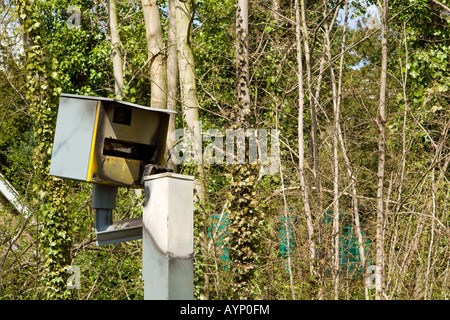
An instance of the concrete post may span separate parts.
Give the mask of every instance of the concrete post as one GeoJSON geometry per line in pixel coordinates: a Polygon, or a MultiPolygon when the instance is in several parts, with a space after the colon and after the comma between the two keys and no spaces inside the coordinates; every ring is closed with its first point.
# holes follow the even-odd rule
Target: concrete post
{"type": "Polygon", "coordinates": [[[143,247],[143,264],[144,300],[193,300],[193,294],[193,177],[171,173],[162,173],[144,177],[145,199],[143,214],[143,227],[142,231],[143,247]]]}

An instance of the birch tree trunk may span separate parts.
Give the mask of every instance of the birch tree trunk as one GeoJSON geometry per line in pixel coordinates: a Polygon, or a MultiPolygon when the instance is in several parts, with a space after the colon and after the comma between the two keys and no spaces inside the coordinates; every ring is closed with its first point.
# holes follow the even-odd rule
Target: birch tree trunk
{"type": "MultiPolygon", "coordinates": [[[[176,6],[175,1],[171,0],[169,2],[169,14],[168,37],[167,60],[167,88],[168,92],[167,99],[167,109],[172,110],[176,110],[177,108],[178,76],[177,42],[176,21],[176,6]]],[[[171,115],[169,120],[167,144],[167,154],[169,155],[175,143],[172,139],[172,133],[176,128],[175,115],[171,115]]],[[[168,156],[168,168],[176,171],[176,165],[168,156]]]]}
{"type": "Polygon", "coordinates": [[[195,71],[194,58],[191,46],[190,36],[191,18],[192,10],[190,1],[175,0],[176,14],[176,32],[178,55],[178,62],[179,78],[181,93],[181,99],[184,119],[186,123],[191,139],[194,153],[194,162],[197,166],[199,175],[199,179],[195,182],[197,193],[197,200],[203,203],[205,199],[204,188],[204,173],[202,161],[202,142],[200,134],[201,130],[198,113],[199,108],[196,90],[195,71]]]}
{"type": "MultiPolygon", "coordinates": [[[[319,151],[318,130],[316,104],[315,96],[313,92],[313,86],[310,43],[308,42],[311,40],[306,21],[307,14],[306,5],[306,0],[299,0],[295,2],[298,8],[296,15],[298,33],[297,38],[297,46],[300,50],[303,43],[307,87],[311,116],[311,124],[310,133],[308,141],[309,147],[309,151],[308,161],[309,163],[307,175],[304,176],[305,182],[305,196],[310,197],[309,208],[309,227],[310,246],[311,256],[311,267],[317,257],[321,262],[324,252],[319,248],[317,253],[315,243],[316,239],[320,245],[322,241],[321,236],[321,229],[320,225],[323,216],[321,179],[319,165],[319,151]],[[312,212],[316,212],[316,221],[318,221],[318,238],[314,234],[313,216],[312,212]],[[316,192],[316,208],[311,207],[313,203],[312,191],[312,179],[314,181],[316,192]],[[312,172],[312,178],[307,179],[308,175],[312,172]]],[[[324,268],[321,268],[319,274],[313,267],[310,274],[320,277],[319,299],[323,299],[324,291],[324,268]]],[[[304,104],[305,95],[303,91],[302,98],[302,103],[304,104]]],[[[296,59],[302,59],[301,56],[296,59]]],[[[305,166],[302,167],[305,171],[305,166]]]]}
{"type": "Polygon", "coordinates": [[[121,43],[119,33],[119,26],[117,18],[117,11],[116,0],[109,0],[109,16],[110,28],[112,51],[112,59],[114,72],[115,90],[115,98],[118,99],[122,98],[124,88],[123,65],[123,61],[120,49],[121,43]]]}
{"type": "MultiPolygon", "coordinates": [[[[338,87],[336,81],[336,76],[333,68],[331,52],[331,44],[327,19],[328,14],[326,2],[325,1],[323,14],[324,18],[325,40],[324,47],[325,45],[325,51],[329,64],[330,77],[332,86],[333,97],[332,95],[334,120],[333,133],[333,148],[332,146],[333,154],[333,235],[332,239],[333,247],[332,271],[334,286],[334,299],[339,299],[339,266],[340,262],[339,258],[340,236],[339,207],[339,161],[338,157],[339,141],[339,134],[340,98],[340,92],[338,92],[338,87]]],[[[339,72],[340,78],[342,75],[342,59],[339,72]]],[[[343,38],[343,43],[345,43],[345,31],[344,29],[343,38]]]]}
{"type": "Polygon", "coordinates": [[[299,161],[300,183],[306,217],[307,228],[308,232],[308,243],[310,259],[310,269],[311,275],[314,275],[314,261],[316,254],[315,244],[313,240],[313,223],[307,187],[305,170],[304,129],[304,103],[303,72],[302,52],[300,12],[299,2],[304,0],[295,0],[296,24],[297,59],[298,75],[297,73],[298,80],[299,100],[298,123],[299,157],[299,161]]]}
{"type": "Polygon", "coordinates": [[[298,18],[300,24],[300,28],[303,39],[307,85],[311,115],[311,144],[310,148],[312,153],[312,164],[311,166],[314,178],[317,195],[317,206],[316,210],[319,214],[321,216],[323,210],[322,205],[322,194],[319,169],[319,145],[317,132],[318,131],[316,103],[312,89],[313,87],[312,71],[311,58],[311,52],[309,43],[310,39],[309,31],[306,22],[306,0],[300,0],[300,16],[298,18]]]}
{"type": "Polygon", "coordinates": [[[162,30],[158,5],[157,4],[157,0],[142,0],[143,13],[145,22],[149,60],[151,61],[150,65],[151,71],[151,101],[150,106],[153,108],[160,108],[167,109],[167,76],[166,63],[164,51],[164,46],[162,30]]]}
{"type": "MultiPolygon", "coordinates": [[[[201,126],[198,112],[199,106],[197,98],[194,57],[191,46],[190,31],[194,7],[193,9],[191,5],[191,0],[169,0],[174,3],[176,20],[176,37],[178,64],[178,70],[182,108],[184,120],[187,127],[193,148],[194,156],[194,164],[197,164],[198,177],[194,182],[196,191],[195,196],[196,205],[201,208],[202,220],[206,222],[208,218],[203,206],[206,198],[205,189],[205,174],[202,157],[202,147],[201,126]]],[[[207,249],[208,245],[207,231],[200,231],[200,237],[202,254],[205,258],[208,257],[207,249]]],[[[205,297],[209,299],[209,290],[210,276],[208,272],[204,272],[204,278],[205,282],[204,291],[205,297]]]]}
{"type": "Polygon", "coordinates": [[[377,1],[381,13],[381,68],[379,108],[378,121],[379,138],[378,145],[378,167],[377,176],[378,180],[377,185],[377,197],[376,252],[376,263],[380,273],[377,275],[378,279],[376,287],[376,299],[380,300],[385,298],[384,289],[384,227],[385,211],[383,199],[384,188],[385,160],[386,139],[385,134],[386,112],[386,99],[387,77],[387,30],[388,8],[388,0],[384,0],[382,5],[380,1],[377,1]]]}

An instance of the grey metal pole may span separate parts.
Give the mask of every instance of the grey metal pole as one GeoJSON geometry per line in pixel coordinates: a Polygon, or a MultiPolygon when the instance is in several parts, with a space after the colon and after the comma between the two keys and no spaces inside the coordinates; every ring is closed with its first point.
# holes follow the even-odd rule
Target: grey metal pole
{"type": "Polygon", "coordinates": [[[95,222],[96,232],[104,231],[113,223],[112,214],[112,210],[115,209],[116,204],[116,200],[118,188],[113,186],[98,184],[93,184],[92,203],[92,207],[95,211],[95,222]]]}
{"type": "Polygon", "coordinates": [[[142,231],[143,247],[143,266],[144,300],[193,300],[193,294],[193,177],[189,176],[171,173],[162,173],[144,177],[145,199],[143,214],[143,227],[142,231]]]}

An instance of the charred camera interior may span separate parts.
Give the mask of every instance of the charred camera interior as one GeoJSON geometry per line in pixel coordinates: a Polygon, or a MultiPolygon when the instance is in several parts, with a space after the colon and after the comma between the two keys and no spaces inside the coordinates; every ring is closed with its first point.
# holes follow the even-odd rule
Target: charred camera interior
{"type": "Polygon", "coordinates": [[[104,141],[103,155],[108,156],[112,156],[143,161],[147,163],[156,161],[157,147],[152,145],[137,143],[109,138],[105,138],[104,141]]]}

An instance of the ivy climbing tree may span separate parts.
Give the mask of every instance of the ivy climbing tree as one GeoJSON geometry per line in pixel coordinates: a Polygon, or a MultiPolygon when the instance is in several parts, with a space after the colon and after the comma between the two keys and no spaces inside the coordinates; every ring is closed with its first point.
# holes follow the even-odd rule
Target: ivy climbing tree
{"type": "MultiPolygon", "coordinates": [[[[242,164],[239,158],[237,164],[233,165],[230,182],[230,195],[226,207],[230,219],[229,232],[226,240],[229,246],[230,269],[233,280],[230,287],[232,297],[236,299],[255,299],[258,295],[255,289],[255,280],[257,273],[257,267],[262,259],[262,252],[263,240],[261,236],[260,229],[263,223],[263,213],[257,209],[256,190],[258,173],[258,166],[254,163],[250,163],[249,145],[245,143],[245,137],[243,146],[237,138],[237,150],[245,148],[245,160],[242,164]]],[[[249,35],[248,16],[248,0],[237,1],[236,14],[236,95],[237,104],[234,114],[236,124],[232,127],[238,132],[251,132],[246,130],[254,126],[251,116],[251,101],[249,84],[249,60],[248,39],[249,35]]]]}
{"type": "Polygon", "coordinates": [[[61,90],[58,86],[58,61],[46,53],[46,36],[41,13],[43,2],[38,0],[20,0],[18,4],[18,11],[24,34],[24,42],[27,74],[26,97],[29,106],[28,111],[30,118],[34,119],[33,130],[34,153],[31,160],[34,172],[32,178],[32,193],[37,209],[35,215],[38,222],[38,258],[43,260],[42,285],[44,289],[42,298],[49,299],[67,299],[71,297],[71,292],[66,285],[67,276],[66,271],[71,261],[70,254],[71,245],[70,228],[70,219],[68,219],[67,204],[66,198],[68,191],[67,185],[61,180],[48,175],[49,169],[58,100],[61,90]]]}

